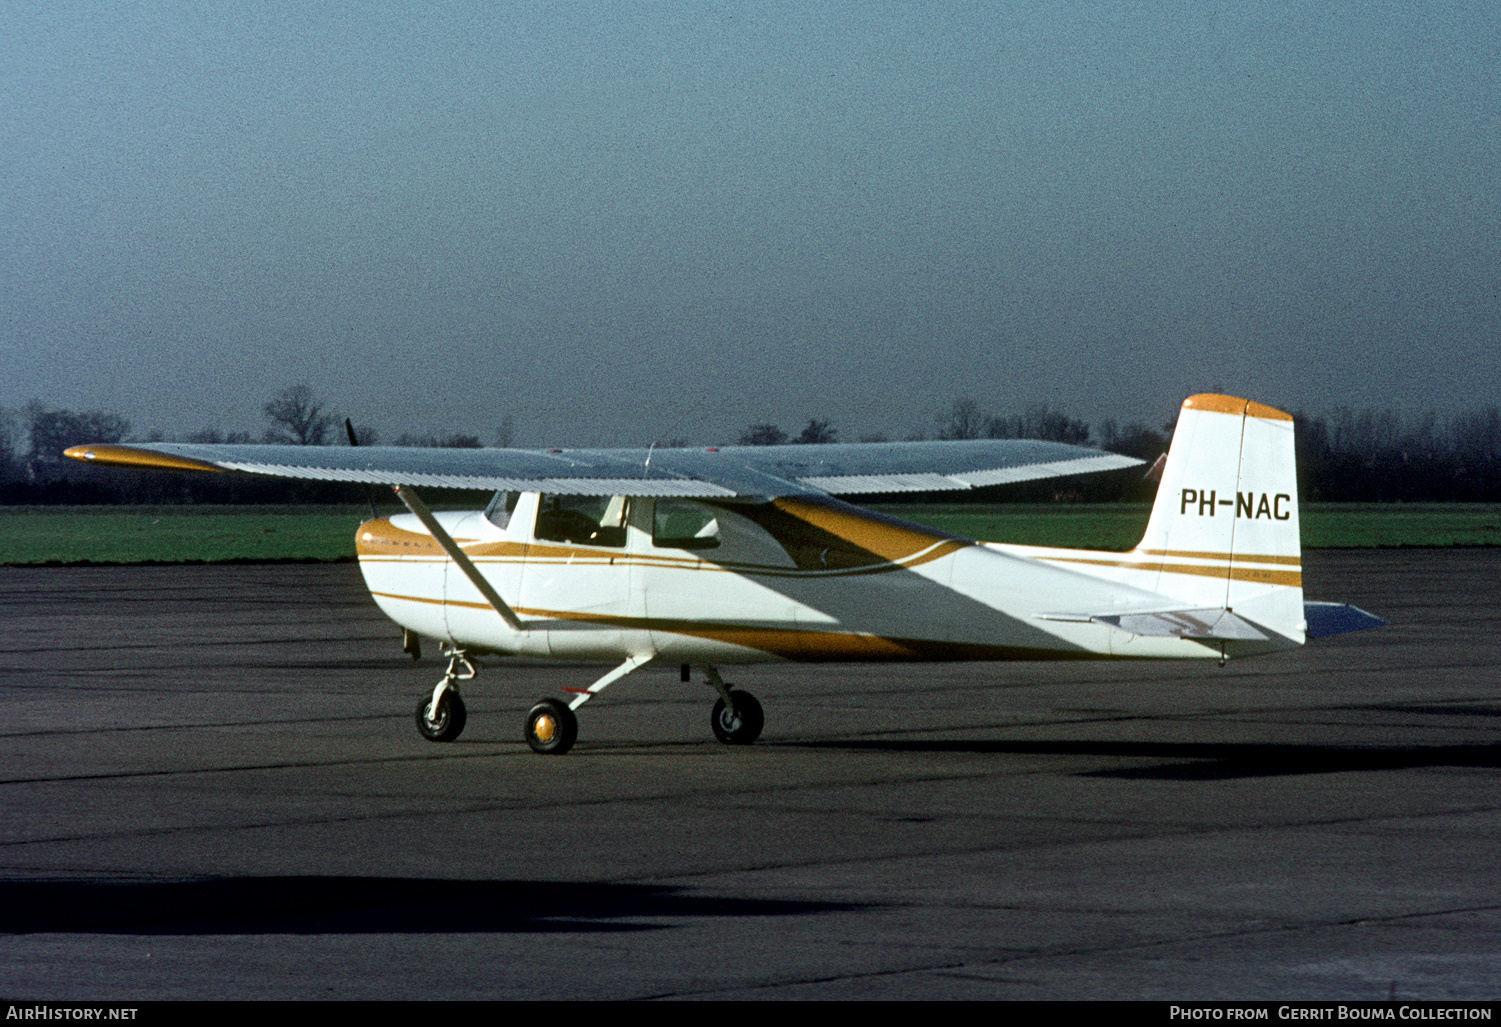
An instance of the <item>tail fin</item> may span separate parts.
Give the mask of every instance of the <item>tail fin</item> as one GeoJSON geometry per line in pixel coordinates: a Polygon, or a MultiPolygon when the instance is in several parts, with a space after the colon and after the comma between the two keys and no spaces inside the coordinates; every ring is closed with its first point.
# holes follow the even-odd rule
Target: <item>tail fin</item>
{"type": "Polygon", "coordinates": [[[1305,622],[1302,598],[1300,536],[1292,417],[1259,403],[1222,395],[1201,394],[1184,401],[1147,529],[1134,554],[1157,570],[1156,591],[1175,597],[1195,608],[1223,608],[1299,643],[1304,640],[1305,622]]]}

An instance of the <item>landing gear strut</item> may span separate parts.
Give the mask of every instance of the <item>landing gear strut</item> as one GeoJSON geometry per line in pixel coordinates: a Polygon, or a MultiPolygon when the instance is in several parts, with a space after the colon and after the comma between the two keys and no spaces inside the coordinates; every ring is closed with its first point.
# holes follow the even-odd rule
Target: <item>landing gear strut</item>
{"type": "Polygon", "coordinates": [[[444,675],[430,696],[423,696],[416,707],[415,720],[418,731],[425,739],[435,742],[449,742],[459,737],[465,726],[467,718],[466,707],[459,693],[456,682],[475,678],[477,671],[461,649],[447,650],[449,662],[444,675]]]}
{"type": "Polygon", "coordinates": [[[613,682],[651,661],[651,653],[631,656],[586,688],[566,688],[577,696],[569,703],[551,698],[543,698],[530,709],[524,724],[524,738],[534,751],[542,754],[561,755],[570,750],[577,738],[578,724],[574,711],[613,682]]]}

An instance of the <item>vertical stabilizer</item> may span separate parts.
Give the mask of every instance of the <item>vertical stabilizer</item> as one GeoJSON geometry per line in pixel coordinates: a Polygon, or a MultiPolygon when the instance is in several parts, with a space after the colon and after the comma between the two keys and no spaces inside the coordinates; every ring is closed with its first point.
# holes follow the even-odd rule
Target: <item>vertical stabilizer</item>
{"type": "Polygon", "coordinates": [[[1197,608],[1222,607],[1301,644],[1305,633],[1301,583],[1301,551],[1292,417],[1276,409],[1235,397],[1205,394],[1190,397],[1183,404],[1149,523],[1136,554],[1159,575],[1153,588],[1197,608]]]}

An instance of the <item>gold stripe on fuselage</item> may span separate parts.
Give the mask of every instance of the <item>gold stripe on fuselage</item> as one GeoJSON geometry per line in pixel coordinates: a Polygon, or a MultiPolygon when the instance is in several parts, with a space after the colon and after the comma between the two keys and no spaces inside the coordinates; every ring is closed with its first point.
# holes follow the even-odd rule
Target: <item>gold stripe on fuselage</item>
{"type": "Polygon", "coordinates": [[[1150,572],[1173,573],[1297,587],[1301,587],[1301,570],[1279,570],[1245,565],[1239,557],[1232,562],[1218,565],[1170,563],[1163,561],[1135,561],[1128,559],[1109,559],[1098,556],[1063,557],[1051,555],[1037,559],[1048,562],[1094,565],[1150,572]]]}
{"type": "MultiPolygon", "coordinates": [[[[966,542],[952,543],[945,542],[904,561],[852,568],[812,569],[734,562],[718,562],[692,557],[685,558],[599,549],[568,549],[560,552],[556,547],[531,546],[524,555],[505,558],[470,557],[477,566],[510,565],[534,567],[595,566],[624,566],[734,574],[753,577],[831,578],[879,574],[911,569],[940,559],[973,544],[966,542]]],[[[440,550],[431,554],[381,553],[361,552],[359,559],[363,562],[382,563],[397,562],[431,563],[444,561],[448,558],[440,550]]]]}
{"type": "MultiPolygon", "coordinates": [[[[1082,660],[1111,658],[1108,654],[1081,649],[1051,649],[881,636],[861,633],[742,625],[728,623],[664,618],[632,617],[524,607],[514,607],[516,615],[565,622],[593,624],[603,628],[642,630],[681,635],[734,645],[801,662],[1032,660],[1082,660]]],[[[447,600],[374,591],[373,596],[400,601],[483,610],[492,609],[484,602],[447,600]]]]}
{"type": "MultiPolygon", "coordinates": [[[[466,554],[478,565],[520,563],[536,566],[585,565],[613,565],[695,570],[773,577],[828,577],[891,572],[925,565],[975,543],[969,540],[937,532],[911,530],[875,521],[868,532],[854,530],[862,522],[852,514],[803,504],[799,513],[814,517],[813,533],[799,545],[773,535],[787,549],[794,566],[734,561],[716,561],[708,557],[657,552],[645,553],[625,549],[503,540],[483,542],[460,540],[466,554]],[[825,534],[845,542],[835,566],[820,565],[820,545],[825,534]],[[829,528],[837,527],[848,533],[834,536],[829,528]]],[[[358,558],[378,562],[418,559],[443,561],[447,556],[430,536],[395,527],[388,521],[367,523],[356,536],[358,558]]]]}
{"type": "Polygon", "coordinates": [[[1256,563],[1264,563],[1300,566],[1301,556],[1285,556],[1203,551],[1191,551],[1144,549],[1136,549],[1125,555],[1141,554],[1147,556],[1169,557],[1180,559],[1199,559],[1256,563]]]}

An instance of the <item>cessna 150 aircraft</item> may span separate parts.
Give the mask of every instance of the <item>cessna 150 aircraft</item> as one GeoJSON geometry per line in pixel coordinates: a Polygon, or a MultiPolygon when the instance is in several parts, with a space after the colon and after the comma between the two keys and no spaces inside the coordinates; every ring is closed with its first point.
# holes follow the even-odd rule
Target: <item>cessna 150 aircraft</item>
{"type": "Polygon", "coordinates": [[[1244,398],[1207,394],[1185,400],[1144,537],[1132,552],[1084,551],[979,542],[859,509],[832,495],[950,490],[1129,467],[1141,461],[1063,444],[1010,440],[647,450],[477,450],[182,444],[82,445],[66,450],[72,458],[101,464],[390,484],[412,513],[367,521],[357,531],[357,552],[366,582],[378,606],[403,629],[411,652],[422,635],[444,643],[448,671],[415,711],[418,730],[433,742],[456,739],[467,719],[459,684],[476,676],[471,656],[507,654],[609,663],[612,669],[564,702],[546,697],[529,710],[524,738],[537,752],[562,754],[576,741],[578,708],[613,683],[649,663],[697,665],[718,695],[711,729],[726,744],[753,743],[764,726],[760,702],[723,682],[718,666],[767,661],[892,661],[1227,658],[1290,650],[1315,637],[1384,624],[1356,607],[1303,601],[1292,417],[1244,398]],[[498,490],[484,511],[431,513],[414,489],[429,486],[498,490]]]}

